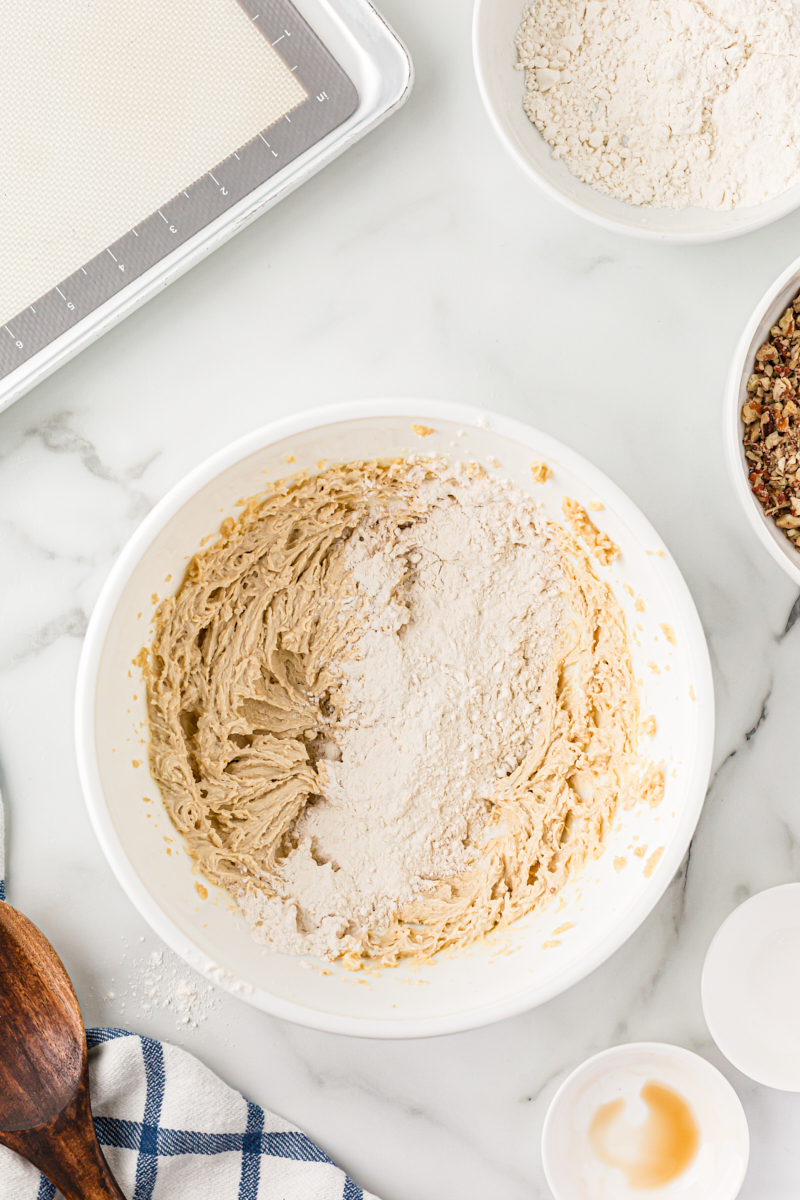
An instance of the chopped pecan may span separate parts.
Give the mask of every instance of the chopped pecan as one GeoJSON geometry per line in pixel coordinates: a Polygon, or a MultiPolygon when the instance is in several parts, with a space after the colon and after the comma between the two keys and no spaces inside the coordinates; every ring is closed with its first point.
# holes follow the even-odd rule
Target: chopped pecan
{"type": "Polygon", "coordinates": [[[800,550],[800,404],[797,399],[800,392],[800,322],[795,314],[800,314],[800,294],[772,327],[768,340],[757,349],[751,373],[747,381],[747,397],[740,412],[744,427],[743,438],[750,486],[767,514],[775,518],[776,524],[800,550]]]}

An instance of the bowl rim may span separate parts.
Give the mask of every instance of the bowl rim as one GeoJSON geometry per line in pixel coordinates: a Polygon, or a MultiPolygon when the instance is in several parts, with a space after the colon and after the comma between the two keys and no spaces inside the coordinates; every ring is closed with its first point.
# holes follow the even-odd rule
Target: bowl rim
{"type": "MultiPolygon", "coordinates": [[[[506,125],[492,98],[488,77],[488,69],[484,63],[484,44],[480,27],[484,12],[495,4],[495,0],[474,0],[472,31],[473,64],[479,93],[491,125],[499,141],[516,165],[540,191],[576,215],[609,231],[644,240],[682,245],[705,244],[727,240],[753,232],[779,220],[800,207],[800,184],[786,190],[782,203],[776,203],[772,211],[758,215],[764,204],[752,207],[753,216],[739,226],[702,232],[683,232],[651,229],[633,224],[623,219],[605,216],[563,194],[559,189],[553,186],[541,170],[526,156],[521,154],[508,133],[506,125]],[[790,193],[797,193],[790,199],[790,193]]],[[[526,0],[520,0],[520,20],[527,6],[526,0]]],[[[781,200],[780,194],[767,204],[781,200]]],[[[592,185],[581,183],[586,189],[592,185]]]]}
{"type": "Polygon", "coordinates": [[[692,1072],[703,1072],[717,1078],[724,1092],[731,1101],[731,1109],[740,1120],[739,1137],[743,1156],[741,1171],[730,1194],[730,1200],[734,1200],[741,1188],[748,1168],[750,1149],[750,1134],[746,1114],[740,1098],[734,1087],[722,1072],[707,1059],[691,1050],[673,1043],[653,1041],[644,1041],[618,1044],[590,1056],[573,1069],[558,1088],[548,1107],[541,1135],[541,1150],[544,1173],[548,1184],[556,1200],[560,1200],[550,1168],[551,1146],[559,1116],[557,1108],[567,1092],[581,1076],[587,1073],[594,1064],[624,1057],[632,1052],[645,1056],[649,1055],[660,1056],[662,1060],[678,1060],[687,1065],[692,1072]]]}
{"type": "Polygon", "coordinates": [[[681,862],[699,819],[710,774],[714,739],[714,691],[708,648],[697,610],[686,583],[665,544],[635,504],[607,476],[568,446],[516,419],[471,406],[440,400],[386,398],[337,402],[278,419],[256,429],[219,449],[178,480],[146,516],[115,560],[92,612],[78,668],[75,701],[75,739],[79,778],[93,828],[114,874],[134,906],[163,941],[190,965],[233,994],[272,1015],[321,1031],[384,1039],[436,1036],[476,1028],[529,1010],[562,993],[596,969],[631,936],[660,900],[681,862]],[[507,998],[450,1015],[421,1018],[361,1018],[329,1013],[283,999],[219,970],[164,912],[138,876],[117,833],[102,789],[94,737],[95,687],[109,625],[131,575],[154,538],[195,493],[233,464],[281,439],[331,424],[373,417],[423,417],[495,432],[556,460],[610,500],[639,541],[652,547],[666,588],[683,624],[695,682],[697,730],[694,757],[680,820],[643,894],[592,949],[559,975],[507,998]]]}
{"type": "Polygon", "coordinates": [[[793,280],[800,293],[800,256],[781,273],[765,292],[753,310],[738,340],[726,381],[723,408],[723,444],[726,463],[731,484],[749,525],[773,559],[795,583],[800,584],[800,552],[792,552],[788,541],[766,514],[751,489],[745,471],[743,440],[744,424],[741,417],[740,404],[741,387],[744,379],[750,374],[750,350],[757,330],[768,310],[780,294],[793,280]]]}

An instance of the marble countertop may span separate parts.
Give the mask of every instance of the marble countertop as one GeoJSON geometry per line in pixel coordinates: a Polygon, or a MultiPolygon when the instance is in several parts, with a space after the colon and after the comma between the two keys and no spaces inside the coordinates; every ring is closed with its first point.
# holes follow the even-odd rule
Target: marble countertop
{"type": "MultiPolygon", "coordinates": [[[[496,143],[479,102],[471,66],[469,6],[464,0],[383,0],[383,11],[409,45],[418,73],[408,106],[327,169],[0,416],[0,759],[8,819],[10,897],[51,936],[73,976],[89,1024],[119,1024],[185,1045],[246,1094],[303,1126],[364,1186],[385,1200],[535,1200],[549,1196],[539,1161],[539,1136],[548,1102],[567,1073],[586,1056],[623,1040],[667,1040],[691,1048],[721,1067],[743,1100],[752,1131],[752,1156],[742,1200],[797,1198],[800,1173],[800,1098],[754,1085],[728,1065],[711,1042],[700,1008],[699,973],[712,934],[732,908],[759,889],[800,878],[800,819],[795,776],[800,646],[800,595],[746,527],[724,472],[721,441],[721,397],[727,367],[742,326],[765,288],[799,251],[800,212],[745,238],[707,247],[674,248],[626,239],[585,224],[535,192],[496,143]],[[614,957],[581,984],[535,1011],[475,1032],[422,1042],[386,1043],[325,1035],[282,1023],[223,993],[209,994],[189,1026],[165,1005],[151,957],[162,949],[118,886],[94,838],[80,794],[72,740],[73,689],[82,636],[105,574],[137,523],[174,482],[217,447],[280,414],[349,397],[391,395],[458,399],[524,419],[575,447],[621,484],[663,535],[688,580],[709,639],[717,692],[718,727],[712,784],[690,853],[658,908],[614,957]]],[[[166,954],[163,974],[190,975],[166,954]]]]}

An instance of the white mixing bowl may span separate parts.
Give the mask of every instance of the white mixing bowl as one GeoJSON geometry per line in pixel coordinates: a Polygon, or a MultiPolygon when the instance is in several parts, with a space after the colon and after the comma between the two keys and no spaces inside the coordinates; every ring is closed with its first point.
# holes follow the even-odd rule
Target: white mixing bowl
{"type": "Polygon", "coordinates": [[[92,617],[79,670],[76,711],[77,754],[86,799],[98,838],[123,888],[153,929],[192,966],[266,1011],[311,1027],[363,1036],[406,1037],[448,1033],[481,1025],[526,1010],[560,993],[604,961],[636,929],[662,895],[684,855],[700,813],[709,773],[713,736],[713,693],[707,649],[697,614],[679,570],[653,529],[627,497],[596,469],[561,444],[516,421],[458,405],[424,401],[382,400],[338,405],[278,421],[221,450],[178,484],[147,517],[115,563],[92,617]],[[625,611],[645,710],[657,718],[652,758],[664,762],[667,795],[659,807],[638,806],[618,818],[604,854],[567,885],[556,903],[458,956],[441,955],[431,966],[351,973],[337,966],[266,951],[255,943],[229,897],[195,875],[148,772],[146,697],[135,659],[148,640],[157,599],[174,590],[190,557],[243,497],[262,491],[270,480],[318,462],[443,450],[458,458],[501,463],[496,470],[536,496],[550,515],[559,520],[563,495],[605,506],[594,517],[623,551],[611,569],[603,571],[625,611]],[[545,458],[554,475],[545,485],[533,485],[529,463],[545,458]],[[421,441],[411,426],[432,426],[435,432],[421,441]],[[642,857],[632,854],[633,846],[648,847],[642,857]]]}
{"type": "Polygon", "coordinates": [[[800,291],[800,258],[797,258],[774,282],[756,306],[739,340],[728,376],[724,405],[723,445],[732,485],[750,526],[771,556],[796,583],[800,583],[800,554],[777,526],[773,518],[766,515],[763,507],[752,491],[748,477],[749,471],[743,443],[744,425],[740,414],[747,396],[747,382],[753,371],[756,350],[768,339],[770,330],[800,291]]]}
{"type": "Polygon", "coordinates": [[[514,70],[516,55],[515,36],[527,5],[526,0],[476,0],[473,25],[473,56],[479,89],[495,133],[514,161],[537,187],[574,213],[615,232],[669,242],[700,243],[721,240],[755,230],[785,216],[800,205],[800,183],[762,205],[721,212],[692,207],[681,211],[630,205],[604,195],[572,175],[563,161],[551,158],[552,149],[526,115],[522,105],[525,93],[524,73],[514,70]]]}

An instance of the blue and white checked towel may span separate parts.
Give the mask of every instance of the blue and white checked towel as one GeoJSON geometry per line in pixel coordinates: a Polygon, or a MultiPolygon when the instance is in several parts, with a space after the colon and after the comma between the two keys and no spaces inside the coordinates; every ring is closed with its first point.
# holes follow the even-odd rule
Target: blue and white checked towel
{"type": "MultiPolygon", "coordinates": [[[[132,1200],[374,1200],[341,1171],[319,1147],[293,1125],[244,1099],[188,1053],[176,1047],[118,1029],[87,1030],[93,1110],[98,1139],[123,1192],[132,1200]]],[[[9,1151],[0,1146],[0,1199],[5,1200],[55,1200],[55,1189],[37,1170],[9,1151]]],[[[2,805],[0,801],[0,900],[5,900],[2,805]]]]}

